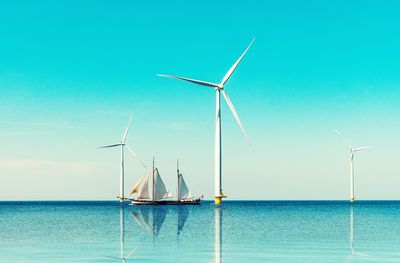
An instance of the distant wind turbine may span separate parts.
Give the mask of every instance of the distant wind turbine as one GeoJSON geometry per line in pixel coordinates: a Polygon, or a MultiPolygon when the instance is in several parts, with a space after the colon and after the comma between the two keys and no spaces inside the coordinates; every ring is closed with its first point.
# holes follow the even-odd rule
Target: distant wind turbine
{"type": "Polygon", "coordinates": [[[131,125],[132,116],[131,116],[127,127],[120,143],[116,144],[99,147],[100,148],[108,148],[121,146],[121,154],[120,175],[120,192],[118,197],[116,197],[120,199],[120,202],[123,202],[125,200],[124,191],[124,148],[126,147],[131,154],[137,159],[138,159],[141,164],[146,168],[148,167],[141,161],[136,153],[127,145],[126,144],[126,140],[128,133],[129,129],[131,125]]]}
{"type": "Polygon", "coordinates": [[[249,45],[242,54],[239,58],[232,66],[225,75],[220,83],[214,83],[182,77],[170,75],[158,74],[158,76],[172,78],[212,88],[214,88],[216,92],[216,117],[215,140],[215,203],[220,205],[222,198],[226,197],[222,191],[222,152],[221,119],[220,102],[220,98],[221,92],[231,111],[243,134],[248,144],[249,143],[248,136],[230,99],[224,88],[227,82],[245,55],[255,40],[253,39],[249,45]]]}
{"type": "Polygon", "coordinates": [[[350,151],[350,202],[354,202],[355,201],[354,186],[354,154],[355,152],[365,150],[371,148],[370,146],[360,147],[356,148],[352,146],[344,136],[337,130],[335,130],[335,131],[338,135],[344,144],[350,151]]]}

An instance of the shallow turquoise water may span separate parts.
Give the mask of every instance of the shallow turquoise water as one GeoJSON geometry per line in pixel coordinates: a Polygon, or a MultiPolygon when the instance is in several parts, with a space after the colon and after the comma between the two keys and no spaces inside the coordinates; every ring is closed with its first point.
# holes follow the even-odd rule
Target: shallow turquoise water
{"type": "Polygon", "coordinates": [[[0,202],[0,262],[126,262],[216,262],[400,262],[400,202],[361,202],[351,205],[346,202],[275,202],[257,201],[235,202],[224,202],[218,209],[210,201],[198,206],[141,207],[121,206],[115,202],[0,202]]]}

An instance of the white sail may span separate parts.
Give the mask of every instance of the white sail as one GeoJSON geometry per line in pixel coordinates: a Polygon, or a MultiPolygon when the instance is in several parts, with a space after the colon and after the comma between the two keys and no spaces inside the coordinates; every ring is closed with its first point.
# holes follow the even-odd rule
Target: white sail
{"type": "Polygon", "coordinates": [[[138,196],[138,199],[150,199],[149,194],[148,185],[149,179],[149,175],[148,175],[145,180],[145,181],[142,186],[138,196]]]}
{"type": "Polygon", "coordinates": [[[178,200],[186,199],[190,199],[193,198],[193,197],[190,192],[183,178],[182,174],[180,174],[179,177],[179,187],[178,200]]]}
{"type": "Polygon", "coordinates": [[[143,180],[145,176],[142,176],[131,190],[129,194],[129,195],[133,195],[134,193],[138,193],[139,191],[139,189],[143,180]]]}
{"type": "Polygon", "coordinates": [[[171,196],[164,183],[159,174],[158,169],[155,169],[154,173],[154,196],[155,200],[163,199],[171,197],[171,196]]]}

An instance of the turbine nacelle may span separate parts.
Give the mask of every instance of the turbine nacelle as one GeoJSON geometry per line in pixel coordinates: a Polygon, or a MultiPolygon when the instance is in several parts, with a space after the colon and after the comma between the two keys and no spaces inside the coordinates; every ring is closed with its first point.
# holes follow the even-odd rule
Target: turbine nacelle
{"type": "Polygon", "coordinates": [[[224,89],[225,84],[221,83],[219,84],[217,84],[217,86],[215,88],[216,91],[224,89]]]}

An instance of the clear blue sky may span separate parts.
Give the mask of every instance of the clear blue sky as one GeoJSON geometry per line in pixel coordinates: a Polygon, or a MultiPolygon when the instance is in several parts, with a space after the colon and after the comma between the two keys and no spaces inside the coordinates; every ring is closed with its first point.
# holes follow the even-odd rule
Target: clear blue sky
{"type": "MultiPolygon", "coordinates": [[[[173,80],[156,77],[157,73],[174,74],[218,82],[252,39],[256,37],[254,44],[226,87],[252,142],[251,148],[247,146],[226,104],[222,104],[224,163],[223,189],[231,199],[347,199],[349,195],[348,153],[332,130],[340,129],[354,145],[372,145],[374,149],[356,154],[356,197],[363,199],[399,199],[400,169],[398,164],[400,96],[400,26],[399,1],[106,1],[1,1],[0,7],[0,199],[113,199],[118,190],[118,149],[96,150],[97,146],[119,142],[131,111],[135,119],[127,141],[148,164],[154,154],[160,171],[171,191],[175,190],[175,160],[179,157],[189,186],[195,194],[213,195],[214,92],[205,88],[173,80]]],[[[134,159],[127,157],[127,189],[145,172],[134,159]]]]}

